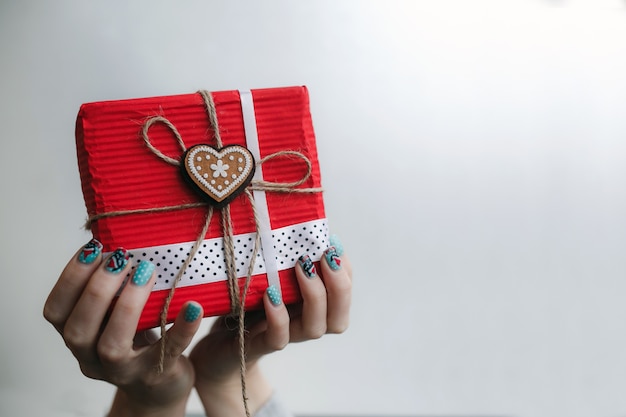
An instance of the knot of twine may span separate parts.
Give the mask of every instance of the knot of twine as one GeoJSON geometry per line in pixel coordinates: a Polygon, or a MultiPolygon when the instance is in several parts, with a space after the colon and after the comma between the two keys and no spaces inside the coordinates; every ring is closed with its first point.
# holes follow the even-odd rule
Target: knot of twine
{"type": "MultiPolygon", "coordinates": [[[[252,180],[243,192],[250,202],[256,230],[256,236],[244,286],[241,290],[237,282],[233,230],[229,203],[220,209],[224,248],[224,255],[232,315],[238,316],[238,333],[242,395],[246,416],[250,417],[246,385],[245,316],[245,302],[256,260],[260,247],[260,220],[251,191],[264,191],[294,193],[315,193],[322,192],[322,188],[296,188],[307,181],[312,171],[312,164],[305,155],[297,151],[285,150],[268,155],[256,162],[257,166],[277,157],[293,157],[302,160],[307,166],[306,172],[300,180],[292,182],[278,183],[261,180],[252,180]]],[[[89,216],[84,228],[90,229],[92,224],[100,219],[125,215],[156,213],[204,207],[208,208],[202,229],[177,275],[167,296],[160,314],[160,354],[157,373],[163,372],[166,353],[167,323],[167,314],[177,286],[205,237],[212,219],[214,208],[207,202],[196,202],[170,206],[106,212],[89,216]]],[[[161,123],[171,131],[184,155],[186,148],[183,139],[174,124],[162,116],[152,116],[145,121],[141,130],[141,136],[148,149],[161,160],[171,165],[179,167],[181,162],[164,154],[151,144],[148,132],[154,124],[161,123]]],[[[197,92],[203,99],[204,105],[214,136],[217,148],[222,148],[223,144],[221,139],[215,106],[212,96],[208,91],[201,90],[197,92]]]]}

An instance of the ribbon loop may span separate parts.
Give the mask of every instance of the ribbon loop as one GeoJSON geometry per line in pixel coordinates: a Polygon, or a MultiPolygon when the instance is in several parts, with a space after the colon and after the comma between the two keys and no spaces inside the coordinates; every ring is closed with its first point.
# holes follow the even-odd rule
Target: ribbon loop
{"type": "Polygon", "coordinates": [[[279,192],[281,188],[285,188],[285,192],[290,192],[293,188],[303,184],[309,179],[312,169],[312,164],[308,158],[300,152],[296,151],[287,150],[285,151],[280,151],[266,156],[257,162],[257,167],[273,159],[281,157],[294,157],[302,160],[307,166],[307,170],[303,177],[300,180],[292,182],[278,183],[262,180],[252,181],[253,186],[262,186],[270,188],[276,188],[279,192]]]}
{"type": "Polygon", "coordinates": [[[165,162],[175,166],[180,166],[180,161],[164,154],[152,145],[148,133],[149,128],[156,123],[162,123],[169,128],[169,129],[174,135],[183,153],[187,151],[182,138],[176,127],[166,118],[161,116],[155,116],[147,119],[142,128],[142,137],[147,147],[159,158],[165,162]]]}
{"type": "MultiPolygon", "coordinates": [[[[162,160],[174,166],[180,166],[180,161],[164,154],[152,145],[148,133],[150,127],[156,123],[162,123],[170,130],[175,137],[183,153],[187,150],[182,137],[175,126],[166,118],[162,116],[154,116],[147,119],[142,128],[142,138],[149,150],[162,160]]],[[[214,102],[210,93],[204,89],[197,92],[203,99],[205,108],[210,124],[214,131],[214,137],[218,148],[222,148],[223,146],[219,130],[217,116],[214,102]]]]}

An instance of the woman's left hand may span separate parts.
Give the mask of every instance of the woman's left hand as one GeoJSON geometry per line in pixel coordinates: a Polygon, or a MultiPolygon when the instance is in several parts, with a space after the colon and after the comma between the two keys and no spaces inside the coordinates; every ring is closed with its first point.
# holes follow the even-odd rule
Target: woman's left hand
{"type": "MultiPolygon", "coordinates": [[[[285,306],[278,291],[273,287],[269,287],[264,296],[264,312],[248,312],[245,338],[249,407],[252,414],[271,396],[272,389],[260,372],[257,363],[262,356],[282,349],[291,343],[317,339],[326,334],[343,332],[348,328],[351,300],[352,270],[348,257],[340,255],[335,247],[330,247],[323,255],[320,274],[305,254],[296,265],[296,274],[303,302],[293,306],[285,306]]],[[[219,318],[208,335],[197,344],[190,355],[196,374],[196,388],[205,408],[206,415],[211,416],[243,414],[243,408],[241,392],[239,343],[237,325],[226,326],[228,318],[219,318]]]]}

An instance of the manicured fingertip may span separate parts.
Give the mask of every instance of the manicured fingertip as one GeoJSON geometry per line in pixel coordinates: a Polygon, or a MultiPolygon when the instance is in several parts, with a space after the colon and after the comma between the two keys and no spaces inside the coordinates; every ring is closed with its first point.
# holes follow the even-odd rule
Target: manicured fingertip
{"type": "Polygon", "coordinates": [[[324,253],[324,257],[329,267],[334,271],[338,271],[341,267],[341,259],[337,253],[337,249],[333,246],[330,246],[324,253]]]}
{"type": "Polygon", "coordinates": [[[103,244],[94,238],[85,245],[83,247],[79,253],[77,258],[80,263],[85,264],[92,264],[99,257],[102,252],[103,244]]]}
{"type": "Polygon", "coordinates": [[[270,285],[266,290],[268,297],[271,302],[273,306],[280,306],[282,303],[282,296],[280,290],[273,285],[270,285]]]}
{"type": "Polygon", "coordinates": [[[315,265],[311,259],[308,254],[304,254],[297,260],[298,264],[306,277],[310,279],[317,277],[317,273],[315,265]]]}
{"type": "Polygon", "coordinates": [[[201,317],[203,311],[202,306],[198,303],[194,301],[189,301],[186,305],[184,309],[184,313],[183,317],[185,322],[189,323],[193,323],[201,317]]]}
{"type": "Polygon", "coordinates": [[[124,270],[129,261],[130,253],[126,249],[122,248],[118,248],[108,258],[105,263],[105,269],[109,272],[115,274],[119,274],[123,270],[124,270]]]}
{"type": "Polygon", "coordinates": [[[140,261],[135,271],[131,280],[132,283],[137,286],[143,286],[147,284],[151,277],[156,267],[154,264],[148,261],[140,261]]]}

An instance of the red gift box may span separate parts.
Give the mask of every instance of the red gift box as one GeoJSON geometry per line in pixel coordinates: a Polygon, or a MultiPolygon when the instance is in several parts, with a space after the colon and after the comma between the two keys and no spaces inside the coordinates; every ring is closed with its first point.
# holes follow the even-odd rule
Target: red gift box
{"type": "MultiPolygon", "coordinates": [[[[206,316],[228,314],[231,308],[224,258],[224,242],[219,209],[215,209],[206,236],[186,268],[184,264],[206,221],[208,204],[184,179],[180,168],[164,161],[142,139],[142,130],[147,120],[156,116],[167,119],[179,134],[183,145],[178,143],[174,131],[164,123],[155,123],[149,129],[149,143],[166,157],[180,161],[184,150],[199,144],[215,145],[214,134],[201,93],[171,96],[90,103],[81,106],[77,119],[76,134],[77,152],[83,193],[94,237],[103,242],[105,254],[123,246],[131,252],[133,265],[147,259],[156,265],[157,281],[140,319],[139,329],[154,327],[160,323],[159,317],[176,276],[182,267],[185,271],[178,283],[167,313],[168,323],[174,319],[185,301],[194,300],[202,304],[206,316]]],[[[303,183],[293,187],[295,192],[254,190],[254,204],[268,213],[263,225],[265,233],[261,252],[257,255],[245,306],[247,310],[262,309],[262,297],[268,285],[268,270],[276,268],[284,303],[294,303],[300,296],[293,269],[299,256],[306,253],[317,263],[328,244],[328,232],[321,192],[301,190],[321,188],[320,171],[306,87],[290,87],[245,91],[212,92],[222,145],[240,145],[252,150],[257,164],[255,177],[271,183],[297,183],[307,176],[307,162],[288,153],[259,163],[261,159],[278,152],[297,151],[310,161],[310,174],[303,183]]],[[[229,202],[238,282],[242,287],[251,260],[257,229],[250,199],[242,193],[229,202]]]]}

